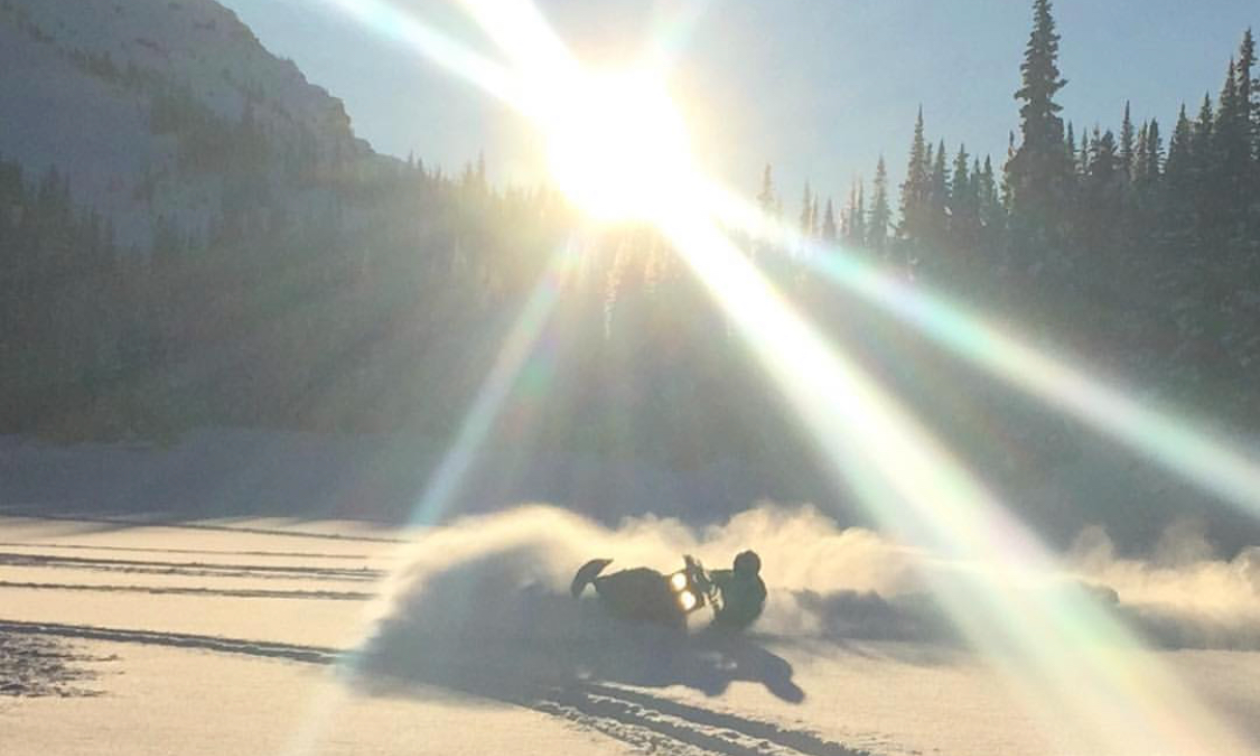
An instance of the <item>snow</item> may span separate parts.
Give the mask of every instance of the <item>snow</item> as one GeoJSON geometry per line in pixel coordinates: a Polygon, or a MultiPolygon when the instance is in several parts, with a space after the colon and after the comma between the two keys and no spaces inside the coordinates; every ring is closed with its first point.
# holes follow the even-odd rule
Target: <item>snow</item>
{"type": "Polygon", "coordinates": [[[8,0],[28,21],[53,41],[46,45],[60,51],[103,55],[108,54],[116,67],[124,70],[129,64],[158,72],[175,83],[190,85],[199,99],[213,106],[218,115],[235,122],[243,111],[245,98],[250,90],[265,93],[270,111],[275,118],[310,123],[344,120],[342,137],[350,136],[342,105],[321,88],[308,83],[293,62],[275,59],[234,13],[209,0],[129,0],[125,2],[83,2],[79,0],[8,0]]]}
{"type": "MultiPolygon", "coordinates": [[[[414,699],[365,696],[348,691],[327,667],[268,658],[128,643],[75,643],[118,658],[92,664],[99,674],[96,685],[107,693],[98,697],[0,699],[0,725],[7,754],[93,755],[103,753],[154,756],[178,753],[186,756],[259,753],[352,754],[438,753],[443,754],[518,753],[533,756],[589,752],[597,741],[591,732],[571,729],[560,720],[527,710],[472,705],[446,695],[420,704],[414,699]]],[[[598,743],[608,754],[626,753],[630,750],[608,742],[598,743]]]]}
{"type": "MultiPolygon", "coordinates": [[[[909,579],[893,548],[866,531],[830,529],[809,511],[757,509],[701,532],[667,520],[637,520],[612,531],[570,512],[541,506],[513,508],[468,522],[420,530],[296,518],[169,519],[148,525],[153,516],[101,514],[80,519],[45,502],[41,513],[0,517],[0,726],[6,754],[332,754],[629,753],[848,756],[854,753],[1016,755],[1102,753],[1059,713],[1025,709],[987,659],[944,637],[895,642],[867,636],[835,637],[800,619],[790,596],[806,581],[819,589],[876,588],[892,597],[909,579]],[[577,558],[594,553],[665,567],[684,548],[714,563],[737,542],[759,537],[773,600],[764,620],[748,638],[719,638],[699,631],[685,638],[608,621],[591,601],[574,602],[550,589],[577,558]],[[21,676],[28,687],[5,694],[4,679],[21,676]]],[[[1151,650],[1181,681],[1260,748],[1260,653],[1249,650],[1151,650]]],[[[1120,580],[1139,565],[1108,561],[1097,567],[1120,580]]]]}

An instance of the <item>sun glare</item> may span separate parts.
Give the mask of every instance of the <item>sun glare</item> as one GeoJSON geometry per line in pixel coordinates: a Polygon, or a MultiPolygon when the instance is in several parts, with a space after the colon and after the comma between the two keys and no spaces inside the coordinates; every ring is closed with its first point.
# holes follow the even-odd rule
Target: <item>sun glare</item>
{"type": "Polygon", "coordinates": [[[641,71],[615,74],[582,74],[574,86],[556,88],[551,98],[556,104],[545,130],[550,171],[558,185],[578,208],[601,221],[657,221],[680,200],[693,173],[686,131],[682,117],[659,79],[641,71]]]}
{"type": "MultiPolygon", "coordinates": [[[[1029,711],[1052,715],[1044,724],[1082,729],[1108,753],[1250,753],[1244,737],[1128,630],[1111,608],[1077,585],[1049,592],[1026,590],[1025,576],[1057,575],[1062,570],[1054,554],[903,403],[796,309],[725,230],[732,227],[812,251],[806,239],[744,202],[720,203],[692,162],[684,120],[657,73],[646,68],[599,74],[582,69],[534,12],[516,5],[519,16],[503,21],[500,0],[464,0],[515,66],[503,72],[419,24],[413,34],[418,49],[513,105],[541,130],[553,179],[575,206],[600,222],[645,222],[656,226],[713,297],[826,461],[834,478],[882,528],[945,559],[985,567],[928,583],[932,594],[979,653],[1008,676],[1010,691],[1024,695],[1029,711]]],[[[1257,478],[1244,460],[1153,414],[1020,343],[914,293],[844,268],[845,257],[815,255],[833,263],[816,267],[1000,376],[1085,417],[1131,444],[1167,461],[1180,452],[1198,463],[1165,463],[1197,480],[1226,477],[1228,490],[1249,502],[1257,478]],[[1163,440],[1141,442],[1146,433],[1163,440]]],[[[486,437],[558,294],[546,281],[536,293],[418,509],[423,522],[436,522],[486,437]]],[[[701,599],[684,591],[678,598],[686,610],[701,599]]]]}

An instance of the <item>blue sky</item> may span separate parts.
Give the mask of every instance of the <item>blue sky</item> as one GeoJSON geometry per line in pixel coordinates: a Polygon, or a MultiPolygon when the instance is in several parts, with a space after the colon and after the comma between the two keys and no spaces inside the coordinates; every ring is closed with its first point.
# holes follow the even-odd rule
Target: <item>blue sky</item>
{"type": "MultiPolygon", "coordinates": [[[[886,154],[894,182],[902,175],[916,108],[922,103],[930,139],[945,139],[952,154],[963,141],[971,153],[991,153],[1000,166],[1009,131],[1017,127],[1018,69],[1030,27],[1030,0],[539,0],[538,5],[560,34],[586,61],[611,66],[631,61],[667,19],[677,17],[681,8],[697,10],[697,20],[679,39],[679,58],[672,85],[689,119],[694,145],[709,172],[751,195],[755,193],[763,164],[772,163],[788,208],[796,206],[807,178],[824,194],[844,196],[855,174],[871,178],[878,154],[886,154]]],[[[219,0],[237,12],[273,53],[293,59],[310,79],[344,100],[358,132],[381,151],[403,156],[410,152],[454,170],[484,150],[493,179],[531,181],[541,177],[538,139],[520,119],[424,59],[341,16],[321,0],[219,0]]],[[[1248,25],[1260,30],[1260,4],[1252,0],[1058,0],[1054,5],[1062,41],[1060,66],[1069,83],[1060,96],[1066,117],[1080,127],[1118,127],[1125,99],[1131,99],[1135,119],[1157,116],[1168,134],[1182,100],[1196,110],[1205,91],[1218,94],[1228,61],[1248,25]]],[[[423,18],[459,34],[449,0],[397,0],[423,18]]]]}

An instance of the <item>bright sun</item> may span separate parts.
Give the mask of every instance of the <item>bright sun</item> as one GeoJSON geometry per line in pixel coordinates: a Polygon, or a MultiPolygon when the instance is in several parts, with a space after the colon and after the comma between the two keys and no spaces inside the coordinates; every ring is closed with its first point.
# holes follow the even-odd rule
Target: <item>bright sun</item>
{"type": "Polygon", "coordinates": [[[683,119],[660,81],[647,74],[635,72],[614,74],[584,74],[577,86],[565,87],[546,129],[549,167],[558,185],[579,208],[601,221],[661,220],[662,215],[676,209],[693,173],[683,119]]]}

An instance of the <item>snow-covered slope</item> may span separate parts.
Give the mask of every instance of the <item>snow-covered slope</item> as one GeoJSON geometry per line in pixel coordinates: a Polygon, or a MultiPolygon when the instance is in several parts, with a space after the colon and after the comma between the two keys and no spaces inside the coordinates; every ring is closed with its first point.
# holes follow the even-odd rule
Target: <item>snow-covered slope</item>
{"type": "Polygon", "coordinates": [[[268,185],[268,194],[292,201],[310,192],[313,179],[346,164],[373,158],[369,144],[356,138],[341,102],[307,80],[291,61],[274,58],[234,14],[211,0],[0,0],[0,156],[21,163],[31,176],[53,168],[70,177],[75,201],[113,217],[120,244],[146,246],[158,219],[164,217],[188,236],[202,240],[223,210],[223,197],[235,186],[225,178],[245,170],[268,185]]]}

